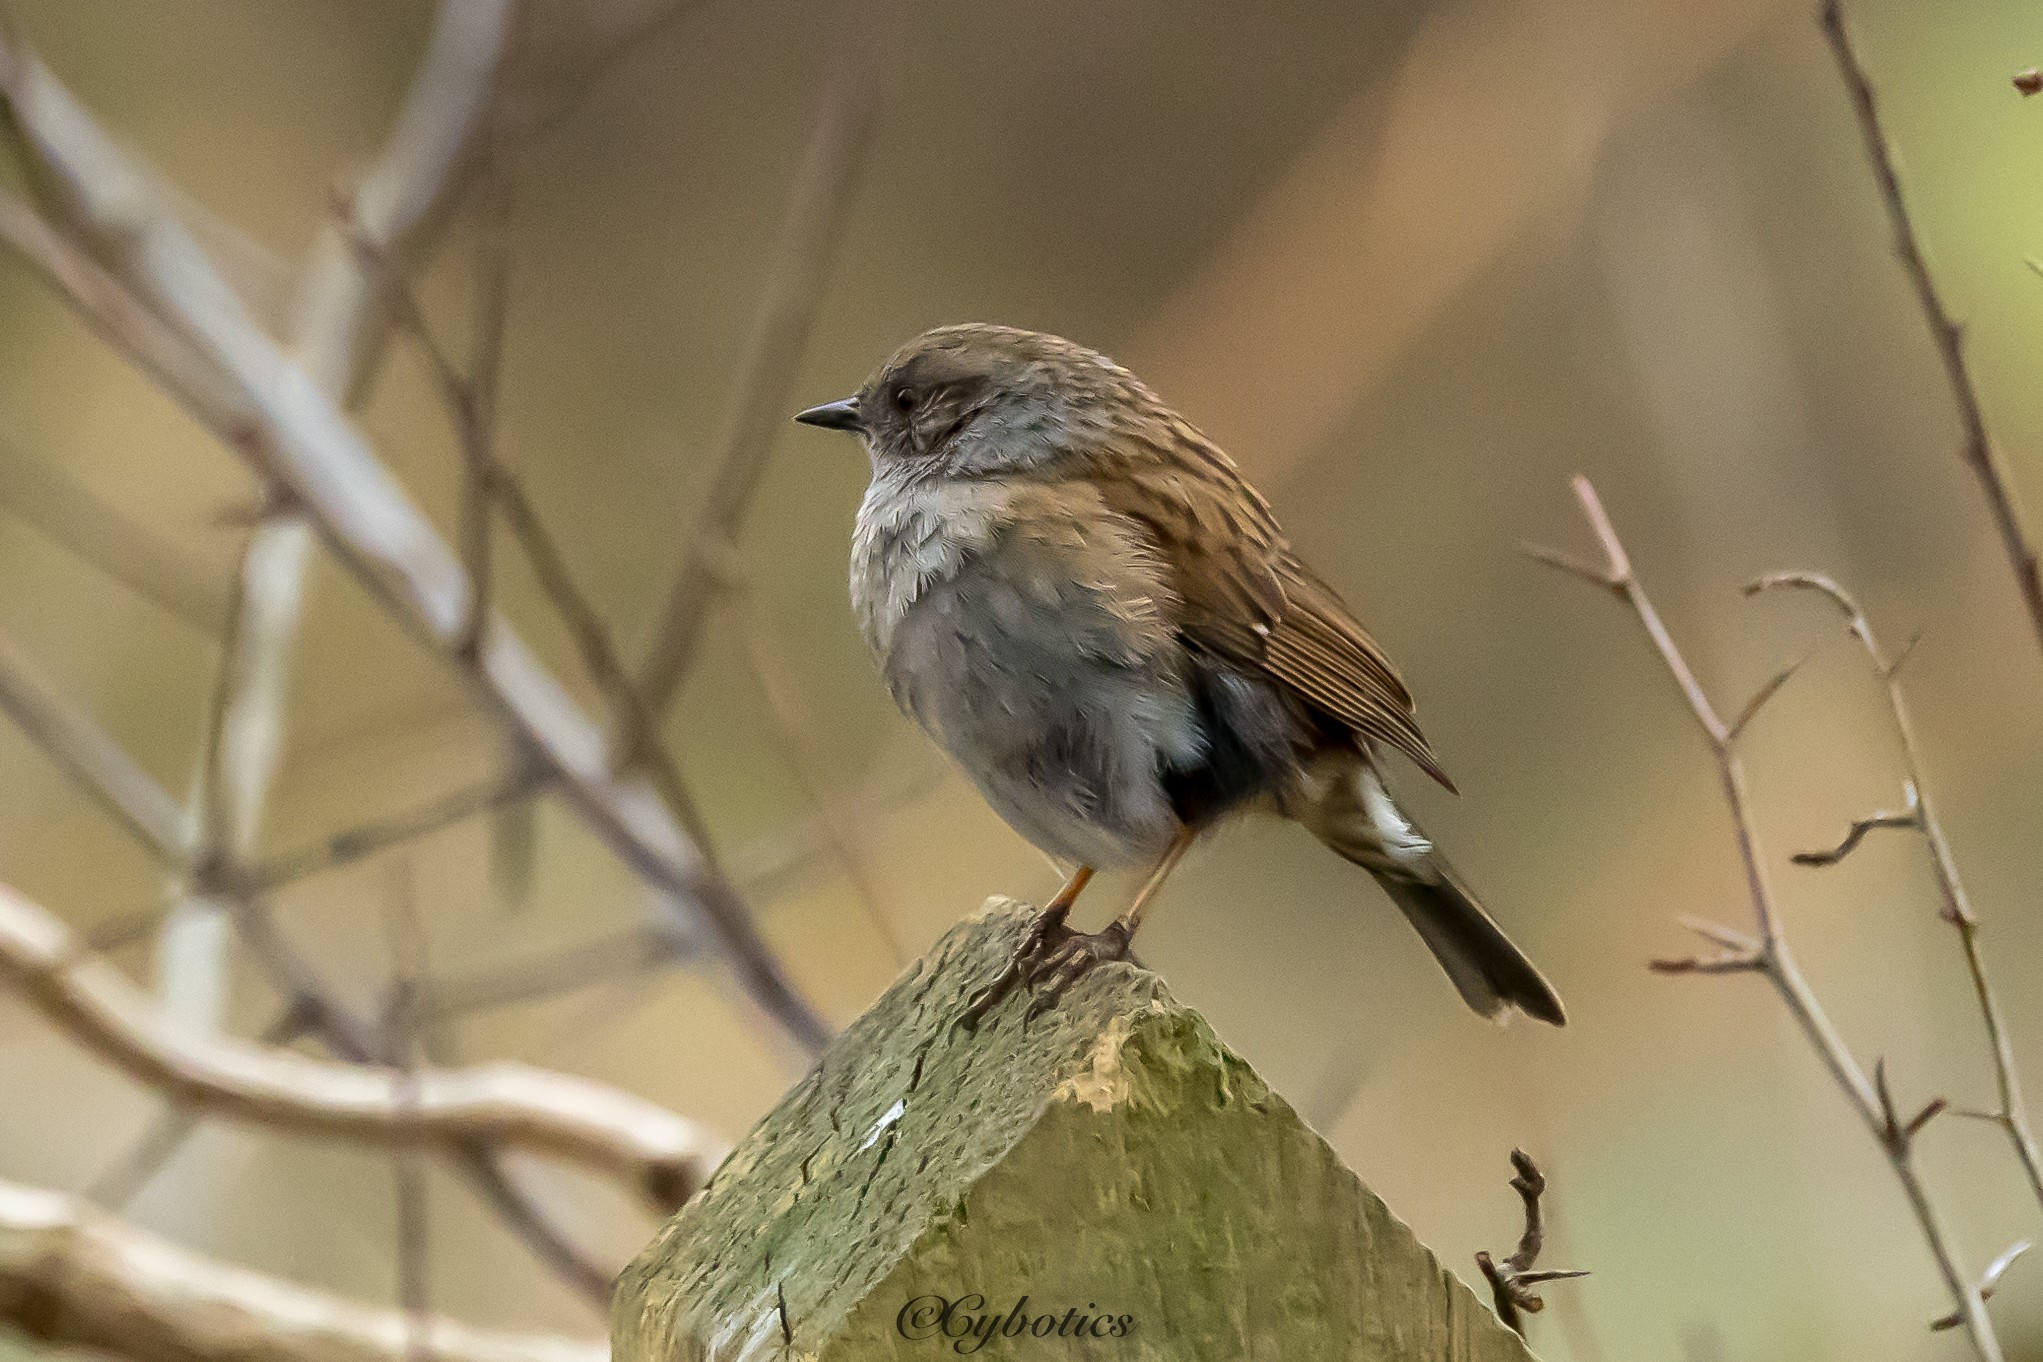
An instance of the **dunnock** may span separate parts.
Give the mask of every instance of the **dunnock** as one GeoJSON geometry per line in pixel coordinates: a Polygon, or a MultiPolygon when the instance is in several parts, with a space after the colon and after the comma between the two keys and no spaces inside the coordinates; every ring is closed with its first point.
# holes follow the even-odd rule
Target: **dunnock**
{"type": "Polygon", "coordinates": [[[1565,1013],[1552,987],[1484,911],[1429,839],[1396,806],[1379,771],[1380,753],[1393,749],[1453,790],[1416,724],[1406,685],[1334,591],[1292,552],[1266,503],[1224,453],[1123,368],[1093,350],[1054,336],[976,323],[933,329],[902,347],[853,397],[800,412],[798,422],[859,434],[873,467],[854,533],[850,580],[853,607],[897,703],[947,750],[1009,825],[1048,854],[1077,866],[1001,977],[973,1005],[973,1020],[1020,983],[1037,991],[1037,1009],[1098,960],[1124,958],[1147,905],[1193,840],[1233,812],[1261,808],[1298,821],[1341,856],[1371,872],[1409,919],[1470,1007],[1493,1018],[1510,1005],[1559,1026],[1565,1013]],[[1071,906],[1096,869],[1136,863],[1155,867],[1125,913],[1098,934],[1068,927],[1071,906]]]}

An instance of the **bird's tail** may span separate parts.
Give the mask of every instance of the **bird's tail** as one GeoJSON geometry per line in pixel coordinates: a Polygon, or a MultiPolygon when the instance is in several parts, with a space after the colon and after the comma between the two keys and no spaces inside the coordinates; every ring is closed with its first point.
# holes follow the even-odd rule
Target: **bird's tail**
{"type": "Polygon", "coordinates": [[[1565,1024],[1564,1008],[1550,983],[1488,915],[1432,842],[1395,806],[1369,759],[1361,753],[1324,753],[1285,801],[1283,809],[1339,855],[1371,872],[1416,929],[1464,1000],[1479,1014],[1495,1019],[1512,1007],[1557,1026],[1565,1024]]]}

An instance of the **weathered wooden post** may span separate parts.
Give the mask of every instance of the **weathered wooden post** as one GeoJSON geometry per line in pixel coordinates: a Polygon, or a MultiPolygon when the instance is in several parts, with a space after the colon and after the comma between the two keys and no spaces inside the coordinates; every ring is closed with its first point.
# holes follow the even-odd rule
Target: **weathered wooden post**
{"type": "Polygon", "coordinates": [[[834,1044],[817,1067],[737,1147],[704,1193],[677,1215],[622,1276],[613,1319],[614,1362],[843,1362],[949,1356],[1130,1358],[1154,1362],[1529,1362],[1531,1355],[1253,1071],[1147,972],[1121,964],[1092,971],[1048,1013],[1024,1026],[1025,997],[1010,998],[973,1033],[952,1026],[974,989],[995,975],[1026,928],[1032,909],[998,900],[953,930],[834,1044]]]}

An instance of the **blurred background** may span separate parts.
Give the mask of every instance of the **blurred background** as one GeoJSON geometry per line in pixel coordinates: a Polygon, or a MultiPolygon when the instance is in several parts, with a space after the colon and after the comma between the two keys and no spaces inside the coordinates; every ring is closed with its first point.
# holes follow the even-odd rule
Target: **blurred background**
{"type": "MultiPolygon", "coordinates": [[[[1506,1151],[1523,1144],[1550,1176],[1551,1263],[1596,1274],[1553,1289],[1531,1337],[1554,1362],[1961,1358],[1964,1338],[1923,1328],[1949,1304],[1881,1155],[1763,983],[1649,975],[1647,958],[1690,951],[1678,914],[1750,921],[1728,819],[1694,725],[1628,613],[1520,555],[1525,540],[1594,553],[1565,480],[1590,475],[1702,679],[1726,710],[1795,657],[1811,660],[1753,727],[1748,756],[1766,847],[1808,975],[1866,1065],[1884,1055],[1900,1101],[1990,1105],[1992,1073],[1920,841],[1889,833],[1828,872],[1785,863],[1900,795],[1900,765],[1878,689],[1834,616],[1814,600],[1740,598],[1758,571],[1822,568],[1860,593],[1891,645],[1923,633],[1907,673],[1930,779],[1978,909],[2026,1078],[2043,1088],[2043,670],[1886,224],[1840,79],[1806,0],[1493,0],[1335,5],[905,3],[896,13],[699,0],[661,24],[654,5],[540,0],[521,39],[578,81],[512,159],[499,448],[625,652],[647,646],[710,489],[811,130],[848,70],[878,86],[877,121],[831,237],[814,323],[774,383],[798,406],[846,394],[898,342],[935,323],[978,318],[1064,333],[1119,357],[1228,448],[1403,668],[1459,800],[1404,771],[1405,794],[1569,1002],[1565,1032],[1471,1017],[1374,886],[1291,827],[1244,823],[1194,852],[1144,933],[1144,958],[1312,1121],[1457,1273],[1517,1235],[1506,1151]]],[[[834,1024],[853,1019],[912,957],[991,893],[1045,897],[1058,879],[895,714],[851,624],[843,579],[865,461],[844,439],[780,424],[724,573],[747,583],[714,612],[662,732],[775,950],[834,1024]]],[[[104,346],[13,255],[0,257],[0,631],[175,795],[192,786],[228,599],[259,487],[242,462],[104,346]],[[153,597],[124,584],[92,544],[142,552],[153,597]]],[[[712,961],[682,951],[560,952],[636,939],[651,893],[552,796],[287,885],[273,902],[288,938],[365,1011],[389,994],[393,883],[416,900],[441,1057],[518,1059],[616,1082],[736,1138],[800,1074],[802,1062],[712,961]]],[[[7,19],[122,143],[174,185],[234,282],[277,316],[344,180],[376,156],[426,44],[432,8],[413,0],[7,0],[7,19]]],[[[2043,281],[2043,112],[2008,84],[2043,52],[2031,5],[1860,0],[1851,11],[1916,212],[2016,482],[2043,503],[2043,281]]],[[[491,777],[506,749],[443,659],[414,644],[343,570],[314,553],[258,851],[279,854],[491,777]]],[[[115,1209],[202,1252],[374,1302],[394,1299],[397,1199],[387,1154],[209,1121],[115,1209]]],[[[259,1032],[277,1000],[231,940],[173,928],[163,871],[10,725],[0,727],[0,878],[102,943],[138,983],[185,990],[229,1032],[259,1032]]],[[[159,1119],[160,1101],[0,997],[0,1177],[67,1191],[103,1188],[159,1119]]],[[[460,1181],[435,1167],[427,1200],[433,1306],[470,1321],[595,1337],[601,1314],[537,1263],[460,1181]]],[[[419,347],[393,341],[360,410],[377,450],[451,541],[459,534],[462,453],[419,347]]],[[[1953,1120],[1924,1136],[1925,1168],[1972,1266],[2038,1230],[2039,1209],[1996,1130],[1953,1120]]],[[[594,1259],[621,1266],[654,1223],[606,1184],[532,1160],[516,1170],[594,1259]]],[[[429,322],[462,337],[482,242],[472,202],[457,201],[415,288],[429,322]]],[[[506,553],[500,601],[590,710],[601,697],[530,573],[506,553]]],[[[2020,1263],[1992,1304],[2010,1357],[2043,1358],[2043,1267],[2020,1263]]],[[[1104,919],[1126,884],[1095,888],[1082,915],[1104,919]]]]}

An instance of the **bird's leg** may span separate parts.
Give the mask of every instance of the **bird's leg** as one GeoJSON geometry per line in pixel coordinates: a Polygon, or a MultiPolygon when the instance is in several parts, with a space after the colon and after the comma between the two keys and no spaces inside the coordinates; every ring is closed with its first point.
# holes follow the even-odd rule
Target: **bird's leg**
{"type": "Polygon", "coordinates": [[[973,997],[957,1023],[970,1030],[1031,973],[1032,964],[1053,940],[1066,932],[1065,923],[1077,898],[1095,874],[1093,867],[1081,865],[1071,874],[1055,896],[1043,910],[998,977],[973,997]]]}
{"type": "Polygon", "coordinates": [[[1197,830],[1187,827],[1178,832],[1127,909],[1101,932],[1086,934],[1059,927],[1056,940],[1023,965],[1024,978],[1035,995],[1024,1017],[1024,1023],[1052,1007],[1062,992],[1097,964],[1110,960],[1125,960],[1129,956],[1132,939],[1150,902],[1194,841],[1197,830]]]}

